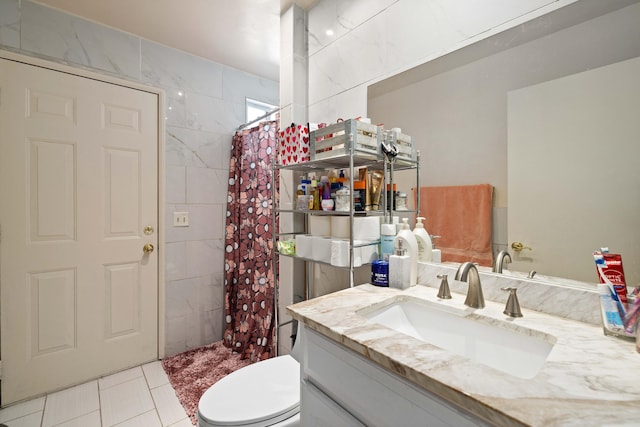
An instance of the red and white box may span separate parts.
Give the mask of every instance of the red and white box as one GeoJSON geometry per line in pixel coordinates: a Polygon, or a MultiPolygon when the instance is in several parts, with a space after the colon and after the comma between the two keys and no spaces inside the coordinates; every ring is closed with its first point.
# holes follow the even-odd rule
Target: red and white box
{"type": "Polygon", "coordinates": [[[277,143],[278,149],[278,164],[283,165],[291,165],[306,162],[310,160],[309,130],[308,125],[294,124],[278,131],[278,139],[277,143]]]}

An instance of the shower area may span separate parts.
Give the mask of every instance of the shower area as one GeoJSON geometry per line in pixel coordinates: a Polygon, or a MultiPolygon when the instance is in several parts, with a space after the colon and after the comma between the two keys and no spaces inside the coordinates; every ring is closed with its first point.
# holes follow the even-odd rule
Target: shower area
{"type": "Polygon", "coordinates": [[[273,164],[275,157],[278,120],[261,122],[252,128],[237,131],[233,138],[230,158],[224,246],[224,297],[225,313],[223,339],[224,345],[253,362],[270,358],[276,355],[277,310],[275,299],[277,290],[274,286],[277,264],[274,260],[274,247],[273,240],[278,221],[274,208],[278,195],[279,178],[273,164]]]}

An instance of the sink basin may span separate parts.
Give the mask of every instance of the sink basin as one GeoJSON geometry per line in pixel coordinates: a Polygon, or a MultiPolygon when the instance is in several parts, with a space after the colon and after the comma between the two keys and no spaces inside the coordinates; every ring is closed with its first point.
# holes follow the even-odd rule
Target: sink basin
{"type": "Polygon", "coordinates": [[[523,327],[508,321],[494,319],[443,304],[405,296],[398,296],[359,311],[358,314],[373,322],[462,356],[479,363],[520,378],[529,379],[534,377],[541,369],[555,342],[555,338],[550,335],[523,327]]]}

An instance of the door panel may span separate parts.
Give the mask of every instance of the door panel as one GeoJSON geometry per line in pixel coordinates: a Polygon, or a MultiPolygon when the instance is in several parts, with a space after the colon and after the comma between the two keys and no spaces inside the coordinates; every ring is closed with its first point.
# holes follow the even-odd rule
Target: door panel
{"type": "Polygon", "coordinates": [[[36,273],[29,273],[28,277],[30,309],[30,322],[31,326],[30,335],[31,354],[36,357],[55,352],[75,348],[77,338],[76,331],[75,301],[76,289],[76,272],[74,268],[65,270],[36,273]]]}
{"type": "Polygon", "coordinates": [[[157,247],[157,234],[144,234],[143,227],[150,226],[157,231],[158,217],[158,95],[8,60],[0,59],[0,220],[2,235],[0,243],[1,333],[3,371],[2,405],[82,382],[158,358],[158,251],[145,254],[142,247],[148,243],[157,247]]]}
{"type": "Polygon", "coordinates": [[[30,242],[45,241],[52,241],[75,240],[76,234],[76,199],[74,190],[77,186],[75,169],[76,159],[75,144],[69,141],[60,141],[29,139],[28,144],[28,162],[29,166],[27,178],[28,182],[30,199],[29,213],[30,221],[30,242]]]}

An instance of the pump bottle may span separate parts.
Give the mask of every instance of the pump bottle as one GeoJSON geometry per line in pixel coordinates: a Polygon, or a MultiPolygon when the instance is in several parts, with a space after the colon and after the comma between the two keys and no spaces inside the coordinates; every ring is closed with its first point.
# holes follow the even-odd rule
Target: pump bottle
{"type": "Polygon", "coordinates": [[[410,279],[409,286],[413,286],[417,284],[417,267],[418,245],[416,239],[409,226],[407,218],[403,218],[403,223],[400,230],[397,235],[396,239],[394,241],[394,250],[399,250],[400,245],[401,247],[407,250],[406,255],[408,255],[410,260],[410,279]],[[403,244],[399,244],[401,240],[403,244]]]}
{"type": "Polygon", "coordinates": [[[389,287],[400,289],[405,289],[409,287],[411,282],[410,274],[411,270],[411,261],[410,257],[406,255],[406,251],[404,245],[403,240],[398,240],[397,247],[394,254],[389,256],[389,287]]]}
{"type": "Polygon", "coordinates": [[[433,255],[433,247],[431,239],[423,224],[424,217],[417,217],[415,227],[413,231],[417,242],[418,250],[418,261],[425,262],[431,262],[433,255]]]}

